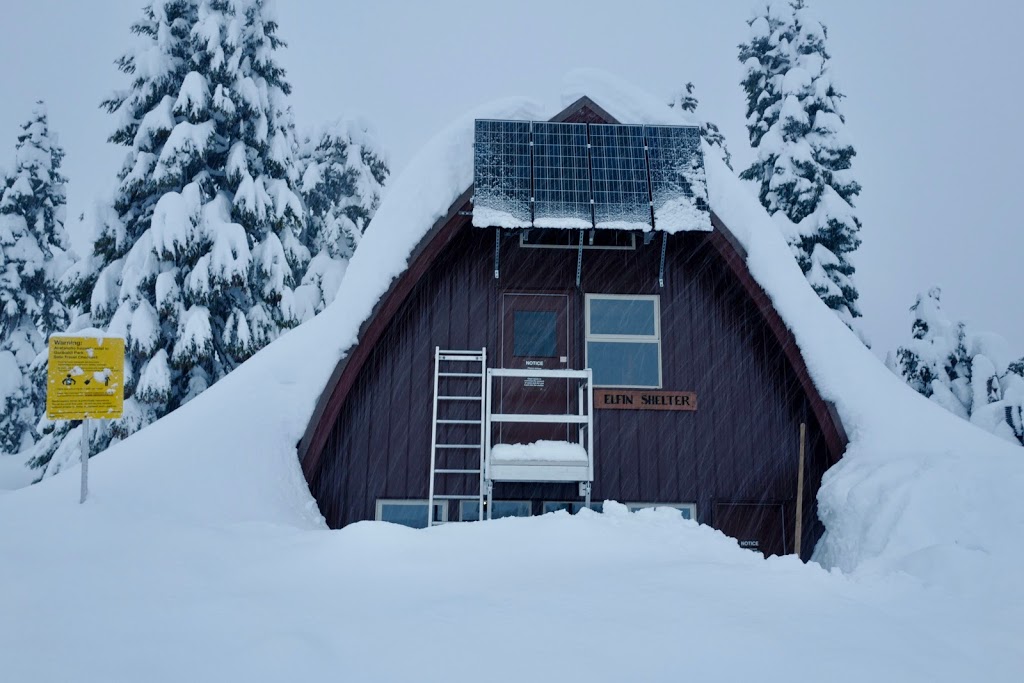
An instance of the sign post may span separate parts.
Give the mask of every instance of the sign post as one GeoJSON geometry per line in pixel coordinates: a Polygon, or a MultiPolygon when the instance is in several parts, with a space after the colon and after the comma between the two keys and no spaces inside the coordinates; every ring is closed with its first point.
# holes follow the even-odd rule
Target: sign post
{"type": "Polygon", "coordinates": [[[123,412],[124,342],[123,338],[106,336],[98,333],[94,336],[77,333],[82,336],[52,335],[49,340],[48,351],[46,413],[50,420],[82,420],[81,449],[81,490],[80,503],[84,503],[88,493],[88,465],[90,445],[91,419],[115,419],[121,417],[123,412]]]}

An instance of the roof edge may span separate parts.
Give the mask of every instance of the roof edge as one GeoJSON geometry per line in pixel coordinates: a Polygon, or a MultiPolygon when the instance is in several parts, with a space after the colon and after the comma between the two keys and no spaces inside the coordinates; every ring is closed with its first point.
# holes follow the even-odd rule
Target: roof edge
{"type": "Polygon", "coordinates": [[[612,124],[617,124],[622,123],[590,98],[586,96],[582,96],[566,107],[548,121],[559,123],[565,122],[574,117],[588,120],[589,117],[579,116],[582,112],[589,110],[596,118],[601,119],[603,123],[612,124]]]}

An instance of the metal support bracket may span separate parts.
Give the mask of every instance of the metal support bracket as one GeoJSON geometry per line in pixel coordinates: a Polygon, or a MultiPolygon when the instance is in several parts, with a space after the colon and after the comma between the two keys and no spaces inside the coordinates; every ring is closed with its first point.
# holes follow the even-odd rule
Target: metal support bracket
{"type": "Polygon", "coordinates": [[[498,280],[500,276],[500,252],[501,228],[495,228],[495,241],[494,264],[494,279],[498,280]]]}
{"type": "Polygon", "coordinates": [[[582,261],[584,240],[584,230],[580,230],[578,252],[577,256],[576,277],[576,286],[580,288],[581,280],[582,261]]]}
{"type": "Polygon", "coordinates": [[[660,256],[659,278],[658,279],[660,288],[664,288],[665,276],[665,268],[667,245],[667,233],[662,232],[662,240],[660,256]]]}
{"type": "Polygon", "coordinates": [[[592,482],[580,482],[579,486],[580,490],[580,495],[584,497],[585,501],[585,505],[589,510],[591,503],[592,482]]]}

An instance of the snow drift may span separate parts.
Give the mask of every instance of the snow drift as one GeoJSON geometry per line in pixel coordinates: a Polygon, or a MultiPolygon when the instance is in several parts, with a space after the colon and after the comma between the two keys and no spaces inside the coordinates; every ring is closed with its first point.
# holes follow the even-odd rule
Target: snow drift
{"type": "MultiPolygon", "coordinates": [[[[94,459],[92,503],[129,516],[158,513],[185,519],[261,522],[319,529],[322,523],[296,461],[296,446],[333,367],[357,341],[358,329],[394,279],[407,267],[410,254],[429,228],[471,184],[474,118],[545,119],[556,112],[525,99],[499,101],[465,114],[428,143],[392,183],[349,268],[334,303],[313,320],[284,335],[192,402],[94,459]]],[[[940,556],[969,552],[1000,560],[1023,560],[1017,541],[1024,530],[1024,511],[1008,503],[1024,486],[1024,461],[1019,450],[949,415],[901,384],[817,298],[794,262],[779,231],[746,186],[705,146],[710,205],[748,252],[748,265],[797,339],[813,379],[824,398],[834,402],[851,439],[845,459],[828,473],[818,501],[827,530],[815,557],[824,564],[850,571],[866,567],[925,571],[927,564],[914,561],[925,553],[940,556]]],[[[606,75],[578,70],[567,76],[564,105],[584,93],[621,121],[632,123],[693,124],[683,113],[606,75]]],[[[76,475],[59,477],[3,498],[5,510],[26,514],[56,506],[71,514],[76,475]]]]}

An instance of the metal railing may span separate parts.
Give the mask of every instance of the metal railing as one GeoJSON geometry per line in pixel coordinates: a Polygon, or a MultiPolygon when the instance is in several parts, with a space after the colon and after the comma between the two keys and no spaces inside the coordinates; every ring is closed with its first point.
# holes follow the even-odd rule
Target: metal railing
{"type": "Polygon", "coordinates": [[[505,481],[542,482],[579,482],[581,494],[589,507],[591,488],[594,476],[593,382],[591,369],[578,370],[558,369],[545,370],[537,369],[495,369],[486,370],[486,403],[484,431],[484,474],[487,499],[487,518],[491,516],[493,483],[505,481]],[[491,452],[494,445],[492,426],[496,424],[578,424],[578,444],[583,447],[587,456],[586,467],[543,461],[536,463],[521,463],[514,466],[495,466],[491,458],[491,452]],[[578,382],[576,412],[554,413],[495,413],[493,409],[494,380],[502,378],[534,378],[574,380],[578,382]]]}

